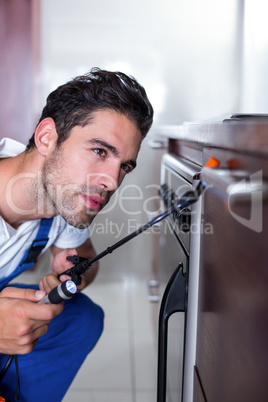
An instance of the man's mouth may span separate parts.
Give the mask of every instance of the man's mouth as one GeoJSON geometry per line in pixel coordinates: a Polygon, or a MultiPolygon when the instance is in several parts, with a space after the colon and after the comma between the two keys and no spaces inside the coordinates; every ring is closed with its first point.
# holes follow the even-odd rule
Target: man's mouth
{"type": "Polygon", "coordinates": [[[106,203],[105,199],[102,198],[102,197],[95,195],[97,196],[91,195],[81,194],[82,198],[83,198],[84,202],[89,209],[97,211],[100,211],[106,203]]]}

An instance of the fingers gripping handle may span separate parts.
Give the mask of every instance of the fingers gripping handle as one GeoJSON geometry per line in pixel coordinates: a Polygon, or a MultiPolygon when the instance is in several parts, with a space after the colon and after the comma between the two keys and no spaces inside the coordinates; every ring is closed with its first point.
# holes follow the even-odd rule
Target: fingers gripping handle
{"type": "Polygon", "coordinates": [[[76,285],[73,281],[69,280],[67,280],[67,281],[60,284],[55,288],[51,290],[49,294],[44,297],[39,303],[43,304],[47,304],[51,303],[54,304],[58,304],[70,298],[75,294],[77,290],[77,286],[76,285]]]}

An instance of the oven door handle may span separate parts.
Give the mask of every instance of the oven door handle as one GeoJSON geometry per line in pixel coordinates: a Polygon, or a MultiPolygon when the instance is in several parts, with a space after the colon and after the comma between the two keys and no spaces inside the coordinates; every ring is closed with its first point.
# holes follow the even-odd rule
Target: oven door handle
{"type": "Polygon", "coordinates": [[[163,296],[160,309],[159,316],[158,341],[158,363],[157,386],[157,402],[166,402],[166,387],[167,365],[167,348],[168,326],[168,320],[171,315],[176,312],[185,312],[186,288],[186,278],[183,274],[183,264],[181,261],[172,275],[168,283],[163,296]]]}

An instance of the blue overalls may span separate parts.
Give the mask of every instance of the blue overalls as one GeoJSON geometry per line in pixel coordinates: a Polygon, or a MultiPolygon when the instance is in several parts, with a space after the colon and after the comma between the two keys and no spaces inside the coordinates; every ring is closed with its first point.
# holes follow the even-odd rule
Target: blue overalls
{"type": "MultiPolygon", "coordinates": [[[[88,354],[94,347],[102,333],[104,314],[102,309],[82,293],[77,293],[72,299],[65,301],[64,311],[50,322],[48,332],[40,337],[33,351],[28,354],[18,356],[20,387],[20,402],[61,402],[72,381],[88,354]]],[[[30,249],[26,251],[19,265],[11,276],[0,282],[0,291],[4,288],[10,280],[17,276],[22,272],[33,267],[41,251],[45,246],[48,240],[48,235],[53,219],[42,219],[37,235],[30,249]]],[[[13,360],[0,383],[0,395],[11,401],[15,400],[17,377],[16,368],[13,360]]],[[[0,354],[0,373],[9,357],[8,355],[0,354]]],[[[17,287],[38,289],[38,285],[12,285],[17,287]]]]}

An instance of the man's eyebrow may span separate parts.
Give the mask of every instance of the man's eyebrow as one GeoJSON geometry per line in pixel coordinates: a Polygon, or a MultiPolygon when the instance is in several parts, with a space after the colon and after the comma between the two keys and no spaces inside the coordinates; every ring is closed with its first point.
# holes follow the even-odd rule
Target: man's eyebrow
{"type": "MultiPolygon", "coordinates": [[[[119,157],[119,152],[117,149],[117,148],[103,140],[99,139],[90,139],[92,140],[88,140],[87,143],[93,145],[100,146],[107,149],[111,152],[117,157],[119,157]]],[[[133,168],[133,170],[136,166],[136,161],[131,159],[126,161],[123,163],[131,165],[133,168]]]]}
{"type": "Polygon", "coordinates": [[[119,153],[117,149],[112,145],[103,140],[99,139],[91,139],[86,142],[92,145],[100,146],[105,148],[112,152],[115,156],[119,156],[119,153]]]}

